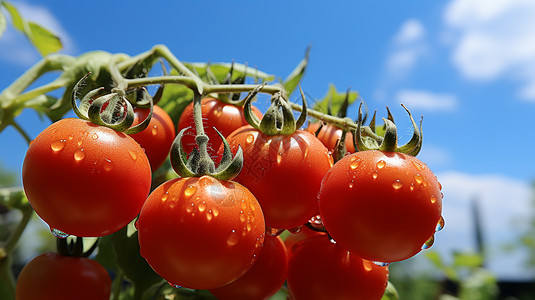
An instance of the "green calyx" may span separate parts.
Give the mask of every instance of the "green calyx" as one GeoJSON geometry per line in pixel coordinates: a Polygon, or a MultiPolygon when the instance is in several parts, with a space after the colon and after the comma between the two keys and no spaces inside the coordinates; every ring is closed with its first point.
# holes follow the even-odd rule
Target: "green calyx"
{"type": "Polygon", "coordinates": [[[307,106],[304,94],[300,86],[299,86],[303,104],[301,113],[298,119],[296,121],[293,112],[293,111],[288,101],[283,97],[281,93],[277,93],[272,97],[270,107],[269,107],[261,120],[252,112],[251,105],[252,99],[258,92],[262,90],[263,85],[259,86],[244,99],[244,114],[245,118],[252,127],[267,135],[289,135],[293,133],[305,123],[307,115],[307,106]]]}
{"type": "MultiPolygon", "coordinates": [[[[357,129],[354,135],[354,143],[356,151],[377,150],[388,152],[398,152],[416,156],[421,150],[423,136],[422,129],[423,116],[420,122],[420,127],[417,126],[410,112],[405,105],[401,104],[402,106],[407,112],[414,128],[413,134],[410,140],[402,146],[398,146],[398,141],[397,128],[394,122],[393,117],[387,107],[388,117],[382,119],[385,123],[384,128],[384,132],[381,140],[371,138],[367,136],[363,136],[361,130],[363,122],[362,117],[362,102],[359,108],[359,114],[357,124],[357,129]]],[[[375,119],[376,115],[375,112],[368,127],[371,132],[376,133],[375,119]]]]}
{"type": "MultiPolygon", "coordinates": [[[[118,89],[114,89],[111,93],[103,95],[99,93],[105,89],[103,87],[91,90],[81,99],[79,105],[75,102],[78,98],[77,94],[86,79],[91,74],[89,73],[79,80],[73,89],[72,100],[72,106],[73,110],[79,118],[86,120],[98,125],[107,127],[128,134],[135,134],[145,129],[148,125],[152,116],[154,101],[148,92],[144,87],[136,88],[126,91],[118,89]],[[149,108],[150,111],[146,119],[136,125],[132,126],[134,122],[134,106],[141,108],[149,108]]],[[[161,97],[161,95],[157,92],[157,97],[161,97]]]]}
{"type": "Polygon", "coordinates": [[[64,256],[79,257],[89,257],[96,248],[98,243],[96,240],[92,247],[86,251],[84,251],[83,241],[83,237],[75,237],[74,240],[67,238],[57,238],[57,247],[58,253],[64,256]]]}

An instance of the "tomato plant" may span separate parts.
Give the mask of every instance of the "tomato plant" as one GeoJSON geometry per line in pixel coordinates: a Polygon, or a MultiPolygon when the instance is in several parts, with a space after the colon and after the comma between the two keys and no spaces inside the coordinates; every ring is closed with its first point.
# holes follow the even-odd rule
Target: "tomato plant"
{"type": "Polygon", "coordinates": [[[319,205],[321,217],[328,232],[340,246],[366,259],[382,262],[390,262],[404,260],[420,252],[424,244],[433,237],[436,228],[441,219],[442,201],[441,187],[436,177],[426,165],[415,157],[401,153],[369,150],[349,155],[337,162],[324,177],[319,195],[319,205]]]}
{"type": "MultiPolygon", "coordinates": [[[[244,115],[242,107],[220,101],[214,98],[208,97],[201,100],[202,106],[203,125],[206,135],[209,137],[208,148],[209,153],[213,158],[221,145],[221,140],[214,127],[221,132],[222,135],[226,137],[235,130],[247,124],[244,115]]],[[[191,103],[183,111],[178,123],[178,131],[184,128],[191,127],[185,134],[183,138],[183,145],[185,153],[190,153],[195,147],[195,136],[196,132],[193,117],[193,103],[191,103]]],[[[261,110],[253,106],[253,111],[258,117],[262,116],[261,110]]]]}
{"type": "Polygon", "coordinates": [[[161,185],[151,193],[141,211],[137,224],[141,254],[158,274],[172,284],[197,289],[210,289],[225,285],[237,279],[252,267],[261,251],[264,240],[265,227],[261,208],[253,195],[240,184],[230,181],[221,181],[209,176],[173,179],[161,185]]]}
{"type": "MultiPolygon", "coordinates": [[[[168,156],[171,145],[174,140],[176,134],[175,127],[171,118],[163,109],[158,106],[154,106],[151,120],[147,127],[141,132],[131,135],[143,148],[151,164],[152,172],[159,168],[168,156]]],[[[138,124],[148,116],[150,109],[141,109],[139,108],[134,110],[135,114],[134,124],[138,124]]]]}
{"type": "Polygon", "coordinates": [[[293,300],[299,300],[303,299],[310,300],[336,299],[345,300],[364,299],[369,300],[380,299],[387,285],[388,275],[388,267],[379,266],[370,261],[361,258],[353,253],[349,252],[330,240],[326,235],[319,235],[310,237],[299,243],[289,261],[288,272],[288,287],[293,300]]]}
{"type": "Polygon", "coordinates": [[[22,172],[24,190],[30,203],[40,217],[52,228],[68,234],[79,236],[100,236],[112,233],[123,227],[136,217],[149,192],[151,181],[151,172],[149,162],[142,148],[129,136],[106,127],[99,126],[79,119],[63,119],[49,126],[38,135],[30,145],[25,157],[22,172]]]}
{"type": "Polygon", "coordinates": [[[287,257],[286,248],[281,238],[277,236],[267,235],[261,253],[252,268],[246,273],[235,281],[219,288],[210,290],[210,292],[220,300],[240,300],[259,299],[257,300],[267,299],[277,292],[286,280],[287,270],[287,257]]]}
{"type": "Polygon", "coordinates": [[[303,130],[298,130],[290,135],[266,135],[248,125],[236,130],[227,137],[232,153],[236,152],[239,146],[243,149],[244,163],[242,171],[234,180],[250,189],[252,193],[256,196],[262,207],[266,221],[266,227],[285,229],[296,227],[303,224],[318,213],[317,194],[323,177],[333,164],[333,160],[326,147],[312,134],[303,130]]]}
{"type": "Polygon", "coordinates": [[[35,299],[46,300],[69,299],[92,300],[105,300],[109,299],[111,290],[111,280],[107,272],[100,264],[93,260],[83,257],[78,257],[64,256],[57,253],[47,252],[36,257],[26,264],[22,270],[18,278],[16,288],[16,300],[31,300],[35,299]]]}

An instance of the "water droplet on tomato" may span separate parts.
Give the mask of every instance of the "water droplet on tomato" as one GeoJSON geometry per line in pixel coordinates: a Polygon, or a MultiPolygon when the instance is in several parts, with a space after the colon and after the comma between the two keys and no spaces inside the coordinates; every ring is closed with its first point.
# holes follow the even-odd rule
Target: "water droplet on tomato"
{"type": "Polygon", "coordinates": [[[168,284],[174,288],[181,288],[181,286],[176,284],[170,283],[172,282],[167,282],[168,284]]]}
{"type": "Polygon", "coordinates": [[[186,189],[184,191],[184,196],[189,197],[191,197],[196,191],[196,187],[192,185],[188,185],[186,189]]]}
{"type": "Polygon", "coordinates": [[[72,135],[73,134],[69,135],[68,140],[70,141],[75,137],[72,135]]]}
{"type": "Polygon", "coordinates": [[[59,139],[61,140],[57,140],[51,143],[51,145],[50,145],[52,150],[57,152],[63,149],[66,143],[67,142],[63,139],[59,139]]]}
{"type": "Polygon", "coordinates": [[[437,200],[435,196],[433,195],[431,195],[430,199],[431,203],[434,203],[432,204],[436,203],[437,200]]]}
{"type": "Polygon", "coordinates": [[[435,231],[437,232],[443,229],[445,225],[445,221],[443,217],[441,216],[438,223],[437,224],[435,231]]]}
{"type": "Polygon", "coordinates": [[[245,223],[245,222],[247,218],[243,212],[242,210],[240,213],[240,217],[239,217],[241,222],[244,223],[245,223]]]}
{"type": "Polygon", "coordinates": [[[155,124],[151,130],[151,134],[153,135],[157,135],[158,133],[158,126],[156,125],[155,124]]]}
{"type": "Polygon", "coordinates": [[[186,212],[188,213],[192,213],[194,209],[194,203],[190,203],[190,205],[187,205],[186,208],[186,212]]]}
{"type": "Polygon", "coordinates": [[[207,206],[206,201],[201,201],[203,202],[199,203],[197,209],[198,207],[199,212],[204,212],[206,210],[207,206]]]}
{"type": "Polygon", "coordinates": [[[219,214],[220,213],[218,208],[216,207],[215,207],[212,209],[214,217],[217,217],[219,214]]]}
{"type": "Polygon", "coordinates": [[[252,225],[249,221],[246,226],[247,230],[247,232],[251,232],[252,228],[252,225]]]}
{"type": "Polygon", "coordinates": [[[415,181],[419,184],[421,184],[424,180],[424,178],[419,174],[415,174],[414,177],[415,181]]]}
{"type": "Polygon", "coordinates": [[[440,182],[437,182],[440,190],[442,190],[442,186],[440,182]]]}
{"type": "Polygon", "coordinates": [[[424,244],[422,247],[422,250],[429,249],[434,243],[434,236],[431,236],[424,244]]]}
{"type": "Polygon", "coordinates": [[[389,265],[390,263],[385,262],[373,261],[374,264],[378,266],[384,267],[389,265]]]}
{"type": "Polygon", "coordinates": [[[378,161],[376,165],[378,169],[381,169],[385,167],[386,166],[386,162],[383,160],[379,160],[381,161],[378,161]]]}
{"type": "Polygon", "coordinates": [[[70,235],[66,233],[54,228],[51,228],[51,231],[54,236],[58,238],[66,238],[70,235]]]}
{"type": "Polygon", "coordinates": [[[320,215],[319,215],[312,217],[309,221],[310,224],[315,225],[323,225],[322,220],[320,215]]]}
{"type": "Polygon", "coordinates": [[[210,210],[206,213],[206,217],[207,221],[211,221],[213,219],[213,215],[212,210],[210,210]]]}
{"type": "Polygon", "coordinates": [[[169,195],[168,192],[165,192],[162,196],[161,200],[164,202],[168,199],[169,195]]]}
{"type": "Polygon", "coordinates": [[[392,187],[397,190],[402,188],[403,187],[403,183],[399,180],[397,180],[392,183],[392,187]]]}
{"type": "Polygon", "coordinates": [[[247,209],[247,204],[243,198],[241,201],[241,207],[243,210],[247,209]]]}
{"type": "Polygon", "coordinates": [[[332,244],[336,244],[336,241],[332,238],[329,239],[329,240],[332,244]]]}
{"type": "Polygon", "coordinates": [[[74,154],[74,158],[76,161],[80,161],[84,159],[85,158],[85,154],[84,149],[80,149],[76,150],[74,154]]]}
{"type": "Polygon", "coordinates": [[[107,159],[105,159],[103,164],[103,168],[104,170],[109,172],[110,171],[114,168],[114,164],[111,160],[107,159]]]}
{"type": "Polygon", "coordinates": [[[230,246],[234,246],[238,243],[239,239],[239,237],[236,231],[237,230],[232,230],[227,239],[227,245],[230,246]]]}
{"type": "Polygon", "coordinates": [[[374,172],[372,175],[373,179],[377,179],[378,177],[378,172],[374,172]]]}
{"type": "Polygon", "coordinates": [[[351,183],[350,181],[349,186],[350,189],[354,187],[354,183],[352,181],[351,183]]]}
{"type": "Polygon", "coordinates": [[[373,262],[366,260],[362,260],[364,269],[368,272],[372,270],[373,268],[373,262]]]}
{"type": "Polygon", "coordinates": [[[254,135],[250,134],[248,135],[247,135],[246,139],[246,143],[249,144],[254,142],[254,135]]]}
{"type": "Polygon", "coordinates": [[[414,167],[420,171],[421,171],[425,168],[419,163],[414,161],[411,163],[415,166],[414,167]]]}
{"type": "Polygon", "coordinates": [[[133,151],[129,150],[128,152],[131,158],[135,161],[136,161],[137,157],[137,153],[133,151]]]}
{"type": "Polygon", "coordinates": [[[293,228],[288,229],[288,231],[294,234],[296,234],[300,232],[301,232],[303,225],[298,226],[293,228]]]}
{"type": "Polygon", "coordinates": [[[353,171],[355,169],[360,165],[361,161],[361,160],[356,158],[356,157],[353,156],[351,159],[350,163],[350,167],[353,171]]]}
{"type": "Polygon", "coordinates": [[[281,163],[282,159],[282,156],[283,154],[279,152],[277,155],[277,159],[276,157],[277,163],[281,163]]]}
{"type": "Polygon", "coordinates": [[[137,230],[139,230],[139,219],[137,219],[134,223],[134,228],[137,230]]]}
{"type": "Polygon", "coordinates": [[[99,137],[97,133],[93,133],[91,137],[93,140],[97,140],[99,137]]]}
{"type": "Polygon", "coordinates": [[[413,183],[411,183],[410,188],[411,191],[415,190],[413,189],[415,188],[413,183]]]}

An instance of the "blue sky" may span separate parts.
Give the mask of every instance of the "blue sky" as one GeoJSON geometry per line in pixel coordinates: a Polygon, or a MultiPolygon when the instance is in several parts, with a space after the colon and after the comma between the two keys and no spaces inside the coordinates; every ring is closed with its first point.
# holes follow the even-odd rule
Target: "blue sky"
{"type": "MultiPolygon", "coordinates": [[[[392,109],[404,141],[410,138],[411,128],[400,103],[405,103],[415,116],[424,115],[424,146],[419,158],[433,169],[444,187],[444,214],[447,228],[438,234],[434,248],[443,252],[474,249],[469,209],[470,199],[478,199],[481,206],[486,238],[490,246],[490,268],[501,277],[525,277],[520,255],[504,254],[502,246],[512,241],[525,226],[530,209],[530,183],[535,177],[535,157],[531,150],[535,145],[530,128],[535,107],[535,1],[525,0],[349,1],[283,1],[256,2],[252,1],[73,1],[30,0],[13,2],[26,18],[39,22],[58,33],[65,43],[64,54],[78,55],[95,49],[134,55],[147,50],[156,44],[166,44],[182,61],[245,62],[263,71],[283,77],[287,76],[302,58],[307,46],[311,45],[310,64],[301,86],[313,97],[322,98],[332,82],[341,92],[349,88],[359,92],[370,108],[385,114],[385,104],[392,109]]],[[[9,27],[0,40],[0,90],[8,85],[25,70],[39,60],[38,54],[22,36],[9,27]]],[[[24,141],[12,129],[0,133],[0,160],[3,166],[19,173],[26,148],[24,141]]],[[[38,122],[33,112],[26,112],[18,119],[33,138],[48,124],[38,122]]],[[[349,116],[357,116],[354,107],[349,116]]]]}

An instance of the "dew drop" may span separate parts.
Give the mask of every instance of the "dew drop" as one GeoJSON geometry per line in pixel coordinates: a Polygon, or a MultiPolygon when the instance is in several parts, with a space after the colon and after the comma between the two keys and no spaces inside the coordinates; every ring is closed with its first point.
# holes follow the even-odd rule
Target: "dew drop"
{"type": "Polygon", "coordinates": [[[80,149],[76,150],[74,154],[74,158],[76,161],[80,161],[84,159],[85,158],[85,154],[84,149],[80,149]]]}
{"type": "Polygon", "coordinates": [[[191,205],[186,206],[186,212],[188,213],[192,213],[194,209],[194,203],[189,204],[191,205]]]}
{"type": "Polygon", "coordinates": [[[91,137],[93,140],[97,140],[99,137],[97,133],[93,133],[91,137]]]}
{"type": "Polygon", "coordinates": [[[63,139],[59,139],[61,140],[57,140],[51,143],[51,145],[50,145],[52,150],[57,152],[63,149],[66,143],[67,142],[63,139]]]}
{"type": "Polygon", "coordinates": [[[72,135],[73,134],[69,135],[68,140],[70,141],[75,137],[72,135]]]}
{"type": "Polygon", "coordinates": [[[397,180],[392,183],[392,187],[397,190],[403,187],[403,183],[399,180],[397,180]]]}
{"type": "Polygon", "coordinates": [[[181,286],[177,284],[174,284],[170,282],[167,282],[168,284],[174,288],[181,288],[181,286]]]}
{"type": "Polygon", "coordinates": [[[243,210],[247,209],[247,202],[246,204],[244,199],[242,199],[241,202],[241,207],[243,210]]]}
{"type": "Polygon", "coordinates": [[[322,220],[320,215],[318,215],[313,217],[308,221],[313,225],[319,225],[319,226],[323,225],[322,220]]]}
{"type": "Polygon", "coordinates": [[[161,202],[165,202],[168,198],[169,196],[168,192],[165,192],[162,196],[161,200],[163,201],[161,202]]]}
{"type": "Polygon", "coordinates": [[[241,222],[244,223],[245,223],[246,219],[247,219],[244,213],[242,212],[244,211],[241,211],[240,216],[240,218],[239,216],[241,222]]]}
{"type": "Polygon", "coordinates": [[[83,143],[83,139],[80,139],[77,143],[78,146],[81,146],[83,143]]]}
{"type": "Polygon", "coordinates": [[[103,164],[103,168],[104,170],[109,172],[110,171],[114,168],[114,164],[111,160],[107,159],[105,159],[103,164]]]}
{"type": "Polygon", "coordinates": [[[246,229],[247,227],[247,232],[251,232],[252,228],[252,224],[248,223],[247,222],[246,229]]]}
{"type": "Polygon", "coordinates": [[[246,143],[247,143],[249,144],[254,142],[254,135],[250,134],[246,137],[246,143]]]}
{"type": "Polygon", "coordinates": [[[157,135],[158,133],[158,126],[156,125],[155,124],[151,130],[151,134],[153,135],[157,135]]]}
{"type": "Polygon", "coordinates": [[[337,244],[335,240],[332,238],[330,238],[329,241],[333,244],[337,244]]]}
{"type": "Polygon", "coordinates": [[[415,181],[419,184],[421,184],[423,182],[424,178],[419,174],[415,174],[414,177],[415,181]]]}
{"type": "Polygon", "coordinates": [[[374,172],[372,175],[373,179],[377,179],[378,177],[378,172],[374,172]]]}
{"type": "Polygon", "coordinates": [[[66,233],[54,228],[51,228],[51,231],[54,236],[58,238],[66,238],[70,235],[66,233]]]}
{"type": "Polygon", "coordinates": [[[282,159],[282,153],[279,152],[277,155],[277,159],[276,157],[277,163],[281,163],[282,159]]]}
{"type": "Polygon", "coordinates": [[[237,230],[232,230],[227,239],[227,245],[230,246],[234,246],[238,243],[239,239],[239,237],[236,231],[237,230]]]}
{"type": "Polygon", "coordinates": [[[413,189],[415,188],[413,183],[411,183],[410,188],[411,191],[415,190],[413,189]]]}
{"type": "Polygon", "coordinates": [[[411,163],[415,166],[414,167],[420,171],[421,171],[425,168],[419,163],[414,161],[411,163]]]}
{"type": "Polygon", "coordinates": [[[137,219],[134,223],[134,228],[137,230],[139,230],[139,219],[137,219]]]}
{"type": "Polygon", "coordinates": [[[381,169],[385,167],[386,166],[386,162],[384,160],[380,160],[376,165],[378,169],[381,169]]]}
{"type": "Polygon", "coordinates": [[[435,196],[433,195],[431,195],[430,199],[431,203],[434,203],[432,204],[436,203],[437,200],[435,196]]]}
{"type": "Polygon", "coordinates": [[[437,232],[443,229],[445,225],[445,221],[443,217],[441,216],[438,223],[437,224],[435,231],[437,232]]]}
{"type": "Polygon", "coordinates": [[[384,267],[389,265],[390,263],[385,262],[373,261],[374,264],[378,266],[384,267]]]}
{"type": "Polygon", "coordinates": [[[351,183],[350,181],[349,186],[350,189],[354,187],[354,183],[352,181],[351,183]]]}
{"type": "Polygon", "coordinates": [[[128,152],[131,158],[135,161],[137,158],[137,153],[133,151],[129,150],[128,152]]]}
{"type": "Polygon", "coordinates": [[[434,236],[431,236],[424,244],[422,247],[422,250],[429,249],[434,243],[434,236]]]}
{"type": "Polygon", "coordinates": [[[355,157],[352,157],[351,160],[350,164],[350,168],[353,170],[355,169],[360,165],[361,161],[355,157]]]}
{"type": "Polygon", "coordinates": [[[206,210],[207,206],[206,202],[204,201],[203,201],[197,205],[199,206],[197,207],[199,212],[204,212],[206,210]]]}
{"type": "Polygon", "coordinates": [[[192,185],[188,185],[186,189],[184,191],[184,196],[189,197],[191,197],[196,191],[196,187],[192,185]]]}
{"type": "Polygon", "coordinates": [[[373,262],[366,260],[361,261],[363,262],[363,266],[365,270],[369,272],[370,271],[372,271],[373,267],[373,262]]]}
{"type": "Polygon", "coordinates": [[[439,189],[442,190],[442,186],[440,182],[438,182],[439,189]]]}
{"type": "Polygon", "coordinates": [[[206,217],[207,221],[211,221],[213,218],[213,214],[211,210],[210,210],[206,213],[206,217]]]}
{"type": "Polygon", "coordinates": [[[214,207],[212,211],[215,218],[216,217],[219,215],[219,209],[216,207],[214,207]]]}

